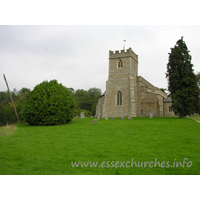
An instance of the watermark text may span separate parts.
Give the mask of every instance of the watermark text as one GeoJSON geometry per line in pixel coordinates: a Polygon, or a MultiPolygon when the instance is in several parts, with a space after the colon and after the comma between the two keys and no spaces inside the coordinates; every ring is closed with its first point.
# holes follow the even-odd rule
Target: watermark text
{"type": "Polygon", "coordinates": [[[191,162],[193,161],[189,161],[188,158],[184,158],[182,162],[178,162],[175,158],[173,162],[167,161],[158,161],[156,157],[155,160],[151,161],[143,161],[145,162],[135,161],[132,157],[131,161],[104,161],[100,162],[98,161],[94,162],[90,161],[84,162],[86,161],[81,161],[75,162],[77,161],[71,161],[71,164],[73,168],[76,167],[90,167],[111,168],[123,168],[138,167],[142,167],[147,168],[145,167],[153,168],[157,167],[166,168],[186,167],[191,167],[193,163],[191,162]]]}

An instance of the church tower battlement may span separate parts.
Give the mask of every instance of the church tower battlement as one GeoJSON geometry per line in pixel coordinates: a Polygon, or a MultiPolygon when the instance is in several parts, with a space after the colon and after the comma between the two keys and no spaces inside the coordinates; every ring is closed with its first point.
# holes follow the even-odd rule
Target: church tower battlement
{"type": "Polygon", "coordinates": [[[131,48],[130,48],[126,50],[128,51],[122,50],[120,51],[118,50],[114,52],[113,51],[109,51],[109,78],[115,78],[125,76],[127,77],[128,74],[128,76],[137,77],[138,75],[138,55],[137,55],[133,52],[131,48]],[[113,77],[114,76],[116,77],[113,77]]]}
{"type": "Polygon", "coordinates": [[[122,50],[119,52],[119,50],[118,50],[114,52],[110,50],[109,53],[109,59],[122,58],[128,57],[132,57],[137,63],[138,61],[138,54],[137,56],[131,48],[130,48],[128,49],[126,50],[128,51],[122,50]]]}

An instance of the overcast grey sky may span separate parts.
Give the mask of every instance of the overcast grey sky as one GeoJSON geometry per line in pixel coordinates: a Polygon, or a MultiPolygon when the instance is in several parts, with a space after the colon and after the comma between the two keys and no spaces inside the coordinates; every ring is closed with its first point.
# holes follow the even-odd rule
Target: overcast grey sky
{"type": "Polygon", "coordinates": [[[106,82],[108,78],[108,63],[109,50],[119,50],[123,49],[123,40],[127,40],[125,44],[126,49],[130,47],[139,57],[138,73],[155,86],[161,88],[167,88],[167,81],[165,77],[166,67],[168,60],[168,55],[170,48],[175,46],[177,40],[183,36],[191,55],[195,73],[200,70],[200,58],[199,54],[200,50],[200,26],[138,26],[134,25],[124,26],[88,26],[84,25],[80,26],[76,25],[73,26],[68,25],[64,26],[0,26],[0,91],[6,91],[7,89],[2,75],[5,74],[11,90],[15,88],[19,90],[23,87],[32,89],[38,84],[45,80],[50,80],[55,79],[67,87],[71,87],[75,89],[82,89],[87,90],[93,87],[100,88],[103,93],[106,89],[106,82]]]}

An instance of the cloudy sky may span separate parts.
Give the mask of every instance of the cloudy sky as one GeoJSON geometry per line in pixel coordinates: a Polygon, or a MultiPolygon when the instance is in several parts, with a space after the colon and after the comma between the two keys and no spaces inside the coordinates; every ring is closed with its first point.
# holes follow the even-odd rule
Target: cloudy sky
{"type": "Polygon", "coordinates": [[[5,74],[11,90],[15,88],[19,90],[23,87],[32,89],[38,84],[45,80],[50,80],[55,79],[67,87],[71,87],[75,89],[82,89],[87,90],[93,87],[100,88],[103,93],[106,89],[106,82],[108,78],[108,63],[109,50],[119,50],[123,49],[123,40],[126,40],[125,47],[126,49],[130,47],[138,55],[139,59],[138,73],[155,86],[161,88],[167,88],[167,81],[165,77],[166,67],[168,60],[168,55],[170,48],[175,46],[177,40],[183,36],[191,55],[195,73],[200,70],[200,58],[199,54],[200,50],[200,26],[156,26],[150,25],[146,26],[128,25],[130,26],[91,25],[39,26],[6,26],[0,25],[0,91],[6,91],[7,89],[2,75],[5,74]]]}

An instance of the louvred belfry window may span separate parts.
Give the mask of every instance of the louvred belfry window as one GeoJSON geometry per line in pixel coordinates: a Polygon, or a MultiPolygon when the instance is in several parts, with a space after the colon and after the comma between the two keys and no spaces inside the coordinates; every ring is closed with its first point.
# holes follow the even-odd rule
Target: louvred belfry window
{"type": "Polygon", "coordinates": [[[123,68],[123,63],[124,62],[120,61],[118,63],[118,68],[123,68]]]}

